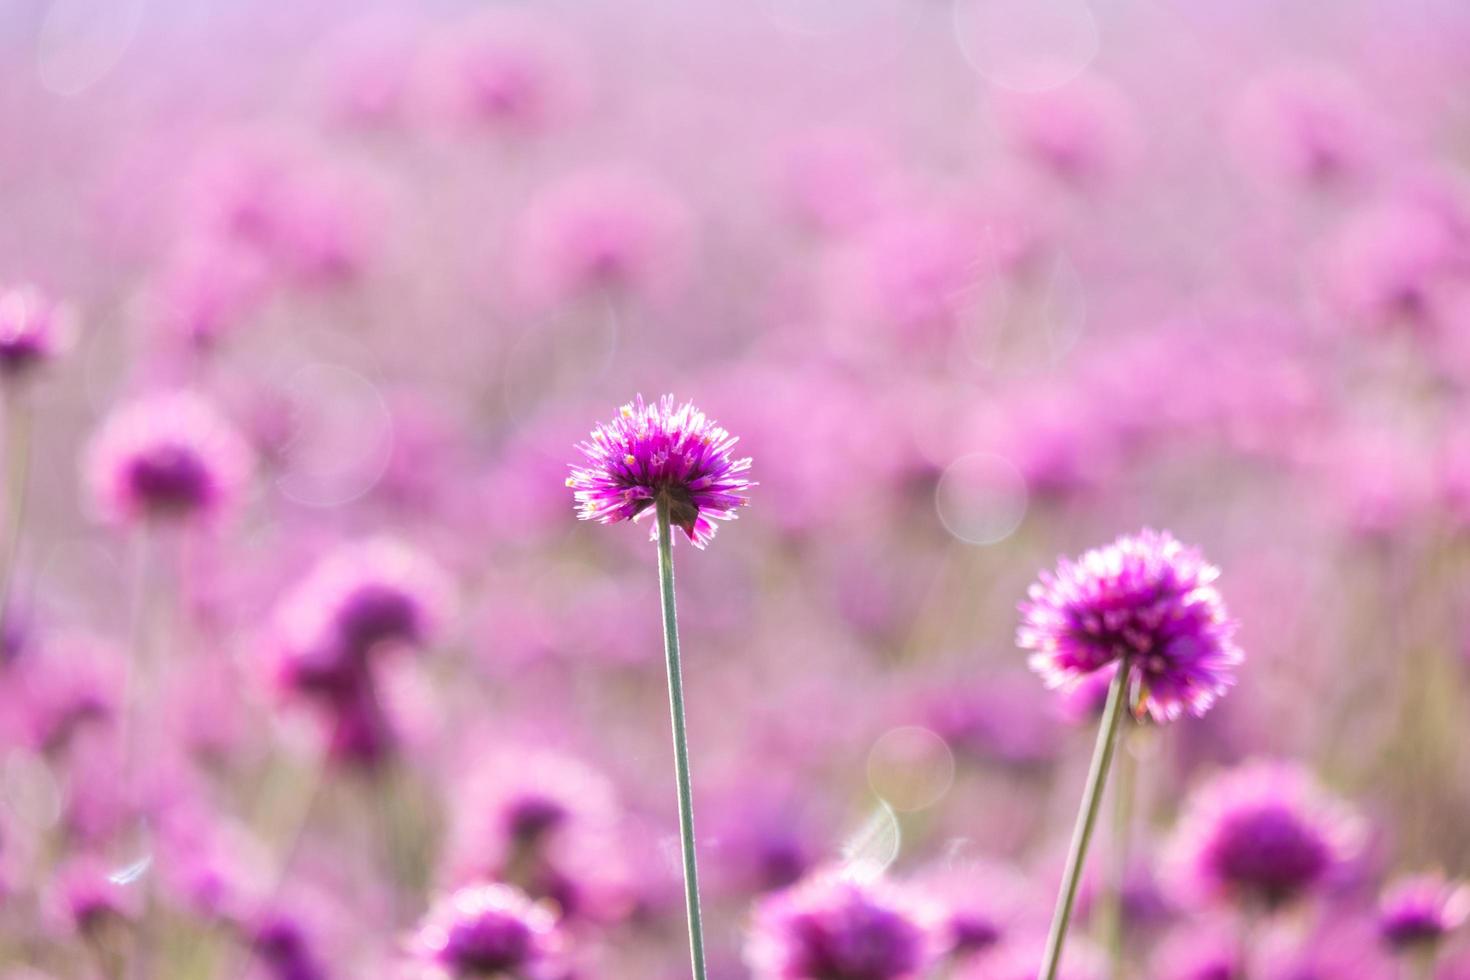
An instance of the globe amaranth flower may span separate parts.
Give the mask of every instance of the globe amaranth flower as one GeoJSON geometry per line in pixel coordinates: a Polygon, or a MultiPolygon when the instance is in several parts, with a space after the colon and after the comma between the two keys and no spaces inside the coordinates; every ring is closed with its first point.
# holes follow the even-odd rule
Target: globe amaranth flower
{"type": "Polygon", "coordinates": [[[342,692],[357,686],[371,651],[387,645],[419,647],[432,642],[454,606],[454,586],[449,576],[437,563],[410,546],[390,538],[378,537],[341,546],[318,562],[278,605],[273,621],[280,682],[289,687],[321,693],[342,692]]]}
{"type": "Polygon", "coordinates": [[[414,958],[445,978],[509,977],[525,979],[549,977],[559,951],[559,935],[552,913],[509,885],[493,883],[463,887],[435,904],[419,927],[412,942],[414,958]]]}
{"type": "Polygon", "coordinates": [[[69,345],[72,334],[72,314],[67,308],[55,302],[30,285],[0,289],[0,377],[17,378],[30,374],[37,367],[54,359],[69,345]]]}
{"type": "Polygon", "coordinates": [[[671,524],[682,529],[697,548],[702,548],[715,536],[715,520],[734,520],[735,509],[748,503],[744,494],[753,484],[742,475],[750,469],[751,459],[731,459],[730,453],[738,440],[688,403],[676,408],[673,395],[666,395],[655,404],[646,404],[640,394],[635,401],[623,406],[618,417],[592,431],[591,439],[576,446],[590,465],[573,467],[566,486],[573,489],[580,519],[609,524],[648,516],[659,499],[669,503],[671,524]]]}
{"type": "Polygon", "coordinates": [[[1166,856],[1170,879],[1185,899],[1223,898],[1264,908],[1278,907],[1326,885],[1361,851],[1364,836],[1361,821],[1350,808],[1321,789],[1305,769],[1290,763],[1265,761],[1250,763],[1221,774],[1195,791],[1186,802],[1166,856]]]}
{"type": "Polygon", "coordinates": [[[1431,873],[1409,877],[1392,884],[1385,892],[1379,906],[1379,930],[1385,942],[1396,951],[1432,945],[1463,925],[1470,916],[1470,888],[1461,882],[1447,881],[1443,875],[1431,873]]]}
{"type": "Polygon", "coordinates": [[[114,410],[90,440],[83,461],[84,475],[95,512],[110,522],[122,524],[144,519],[178,520],[221,515],[238,499],[251,473],[253,453],[236,431],[207,401],[189,392],[176,391],[146,396],[114,410]]]}
{"type": "Polygon", "coordinates": [[[759,903],[745,951],[748,965],[759,980],[903,980],[924,976],[944,952],[944,930],[936,915],[897,887],[864,874],[822,872],[768,897],[759,903]]]}
{"type": "Polygon", "coordinates": [[[1043,573],[1020,608],[1023,619],[1016,636],[1019,647],[1032,651],[1029,664],[1051,688],[1070,689],[1093,673],[1127,659],[1138,711],[1160,722],[1176,720],[1185,710],[1202,716],[1233,682],[1233,670],[1244,658],[1234,641],[1235,627],[1214,584],[1219,571],[1168,533],[1145,530],[1071,560],[1062,559],[1055,573],[1043,573]]]}

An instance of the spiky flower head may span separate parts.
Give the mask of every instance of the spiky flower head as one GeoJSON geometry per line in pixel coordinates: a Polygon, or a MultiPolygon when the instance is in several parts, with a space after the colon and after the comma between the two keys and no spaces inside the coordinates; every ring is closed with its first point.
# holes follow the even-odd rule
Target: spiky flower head
{"type": "Polygon", "coordinates": [[[101,517],[119,524],[141,519],[184,519],[219,515],[236,501],[249,478],[253,462],[253,452],[229,422],[207,401],[191,392],[173,391],[150,395],[115,409],[91,439],[83,464],[94,508],[101,517]]]}
{"type": "Polygon", "coordinates": [[[30,285],[0,289],[0,377],[15,378],[30,374],[32,369],[54,359],[69,345],[72,335],[72,314],[68,308],[54,301],[30,285]]]}
{"type": "Polygon", "coordinates": [[[1405,950],[1434,944],[1462,926],[1470,916],[1470,886],[1458,881],[1447,881],[1442,874],[1428,873],[1402,879],[1390,885],[1384,894],[1379,907],[1379,930],[1385,942],[1395,950],[1405,950]]]}
{"type": "Polygon", "coordinates": [[[676,408],[673,395],[665,395],[655,404],[646,404],[641,395],[622,407],[617,418],[594,429],[590,439],[576,446],[590,465],[573,465],[566,485],[574,491],[580,519],[608,524],[647,517],[660,499],[669,503],[671,524],[681,528],[696,547],[702,548],[715,536],[715,520],[735,520],[735,509],[748,503],[744,494],[753,484],[741,474],[748,472],[752,460],[730,458],[737,440],[688,402],[676,408]]]}
{"type": "Polygon", "coordinates": [[[1234,641],[1235,627],[1214,584],[1219,571],[1168,533],[1146,529],[1070,560],[1063,557],[1054,573],[1043,573],[1020,608],[1023,618],[1017,633],[1017,645],[1032,652],[1029,663],[1049,687],[1070,690],[1095,672],[1127,659],[1136,711],[1160,722],[1176,720],[1185,710],[1202,716],[1234,681],[1233,670],[1244,658],[1234,641]]]}
{"type": "Polygon", "coordinates": [[[472,885],[458,890],[434,905],[413,939],[414,955],[419,961],[436,969],[434,975],[450,978],[501,977],[532,978],[547,977],[559,945],[553,914],[546,908],[535,903],[513,887],[498,883],[472,885]]]}
{"type": "Polygon", "coordinates": [[[937,916],[904,891],[869,873],[822,872],[764,899],[757,908],[745,955],[754,975],[762,980],[906,980],[926,975],[944,951],[944,932],[937,916]]]}
{"type": "Polygon", "coordinates": [[[1364,840],[1362,821],[1348,806],[1324,791],[1304,768],[1290,763],[1259,760],[1221,774],[1195,791],[1186,802],[1165,859],[1177,890],[1187,899],[1224,898],[1264,908],[1276,908],[1329,883],[1360,853],[1364,840]]]}

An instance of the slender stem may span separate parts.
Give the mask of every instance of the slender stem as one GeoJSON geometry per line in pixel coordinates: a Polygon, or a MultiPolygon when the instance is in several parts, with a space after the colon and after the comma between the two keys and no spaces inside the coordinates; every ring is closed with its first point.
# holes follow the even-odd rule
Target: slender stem
{"type": "Polygon", "coordinates": [[[11,602],[26,508],[29,470],[31,421],[29,405],[25,403],[24,394],[9,386],[4,393],[6,427],[5,465],[6,517],[3,566],[0,570],[0,647],[6,642],[12,614],[11,602]]]}
{"type": "Polygon", "coordinates": [[[1124,657],[1110,686],[1079,814],[1049,935],[1039,980],[1056,980],[1061,961],[1061,956],[1078,890],[1086,855],[1096,823],[1102,797],[1117,740],[1130,673],[1130,663],[1124,657]]]}
{"type": "Polygon", "coordinates": [[[670,502],[661,496],[656,505],[658,540],[658,558],[665,646],[673,734],[686,904],[694,980],[705,980],[706,974],[697,874],[692,797],[675,603],[670,502]]]}
{"type": "Polygon", "coordinates": [[[1136,760],[1129,750],[1129,732],[1120,733],[1121,753],[1118,763],[1118,774],[1114,788],[1113,831],[1113,879],[1107,928],[1107,946],[1110,963],[1110,976],[1115,980],[1122,980],[1126,976],[1127,916],[1125,893],[1129,868],[1129,853],[1131,841],[1133,803],[1135,792],[1136,760]]]}

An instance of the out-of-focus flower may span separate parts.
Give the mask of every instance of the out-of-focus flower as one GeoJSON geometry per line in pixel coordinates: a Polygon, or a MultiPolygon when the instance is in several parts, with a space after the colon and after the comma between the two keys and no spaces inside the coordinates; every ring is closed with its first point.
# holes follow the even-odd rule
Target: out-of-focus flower
{"type": "Polygon", "coordinates": [[[512,883],[533,897],[554,902],[562,917],[603,921],[618,918],[626,901],[627,870],[622,866],[617,823],[620,813],[614,788],[604,775],[576,757],[552,750],[507,746],[490,753],[475,752],[465,782],[454,796],[446,861],[451,882],[491,878],[512,883]]]}
{"type": "Polygon", "coordinates": [[[519,228],[514,269],[520,296],[532,306],[542,308],[579,301],[632,299],[647,303],[666,301],[685,279],[690,255],[690,219],[684,205],[668,189],[649,178],[624,171],[606,170],[578,173],[543,188],[532,201],[519,228]]]}
{"type": "Polygon", "coordinates": [[[253,954],[277,980],[325,980],[330,975],[321,962],[310,930],[302,918],[283,908],[275,908],[263,911],[247,924],[246,931],[253,954]]]}
{"type": "Polygon", "coordinates": [[[1055,573],[1044,573],[1029,591],[1017,637],[1019,647],[1033,651],[1029,662],[1051,688],[1070,688],[1093,672],[1128,658],[1131,684],[1137,686],[1140,706],[1159,722],[1176,720],[1185,710],[1202,716],[1233,682],[1233,669],[1244,659],[1234,641],[1235,627],[1214,584],[1219,571],[1166,532],[1144,531],[1137,535],[1120,537],[1113,544],[1087,552],[1077,560],[1062,559],[1055,573]]]}
{"type": "Polygon", "coordinates": [[[833,251],[824,270],[825,315],[845,331],[864,324],[890,329],[900,341],[938,340],[953,331],[962,312],[975,302],[991,258],[985,233],[953,213],[904,209],[867,223],[854,237],[833,251]]]}
{"type": "Polygon", "coordinates": [[[1379,906],[1379,929],[1384,940],[1392,949],[1401,950],[1434,944],[1462,926],[1470,916],[1470,887],[1461,882],[1446,881],[1442,874],[1425,874],[1406,878],[1394,883],[1385,891],[1379,906]]]}
{"type": "Polygon", "coordinates": [[[1002,117],[1019,152],[1034,165],[1064,183],[1084,190],[1094,189],[1115,178],[1133,160],[1140,138],[1132,109],[1122,92],[1110,83],[1094,78],[1076,80],[1066,86],[1041,92],[1010,96],[1002,105],[1002,117]]]}
{"type": "Polygon", "coordinates": [[[50,299],[35,287],[23,285],[0,289],[0,378],[17,379],[30,375],[37,368],[54,359],[65,351],[72,341],[73,318],[69,308],[50,299]]]}
{"type": "Polygon", "coordinates": [[[154,288],[152,299],[152,314],[164,333],[198,347],[212,347],[235,328],[256,307],[266,291],[268,279],[263,262],[257,254],[228,242],[210,239],[181,248],[167,264],[154,288]]]}
{"type": "Polygon", "coordinates": [[[1232,113],[1228,134],[1236,157],[1245,171],[1262,181],[1310,189],[1329,188],[1362,178],[1376,151],[1372,121],[1361,94],[1347,75],[1315,67],[1297,67],[1272,72],[1245,86],[1232,113]]]}
{"type": "Polygon", "coordinates": [[[94,933],[114,922],[127,922],[135,919],[141,909],[141,895],[136,883],[120,882],[97,858],[77,857],[55,873],[53,883],[56,890],[54,898],[58,904],[55,910],[78,932],[94,933]]]}
{"type": "Polygon", "coordinates": [[[546,22],[500,11],[495,15],[461,27],[437,66],[440,82],[461,118],[498,134],[522,137],[541,133],[568,114],[580,97],[583,59],[571,40],[546,22]]]}
{"type": "Polygon", "coordinates": [[[893,167],[877,141],[867,134],[824,129],[801,137],[785,152],[780,173],[782,191],[787,203],[798,219],[822,232],[835,233],[851,231],[879,213],[891,188],[893,167]]]}
{"type": "Polygon", "coordinates": [[[455,587],[449,575],[433,560],[406,544],[385,536],[343,545],[319,561],[281,601],[274,615],[273,632],[279,681],[285,686],[309,692],[343,692],[357,687],[371,651],[382,646],[423,647],[434,641],[455,607],[455,587]]]}
{"type": "Polygon", "coordinates": [[[419,961],[439,969],[445,978],[501,977],[534,978],[547,977],[561,942],[552,913],[507,884],[493,883],[463,887],[436,903],[418,929],[412,943],[413,954],[419,961]]]}
{"type": "Polygon", "coordinates": [[[1424,337],[1434,337],[1449,328],[1465,292],[1464,274],[1470,253],[1441,212],[1414,200],[1393,200],[1364,208],[1352,216],[1329,244],[1324,264],[1327,297],[1350,322],[1371,329],[1401,328],[1424,337]]]}
{"type": "Polygon", "coordinates": [[[934,912],[891,883],[861,874],[823,872],[759,902],[746,948],[746,961],[760,980],[904,980],[925,975],[943,952],[944,935],[934,912]]]}
{"type": "Polygon", "coordinates": [[[1364,834],[1360,819],[1344,804],[1324,792],[1304,769],[1291,763],[1261,761],[1224,772],[1194,791],[1186,802],[1167,853],[1168,874],[1182,896],[1188,899],[1224,898],[1248,905],[1273,909],[1320,888],[1335,878],[1361,850],[1364,834]]]}
{"type": "Polygon", "coordinates": [[[1200,922],[1191,920],[1180,925],[1162,939],[1150,960],[1149,976],[1161,980],[1244,980],[1245,972],[1240,961],[1240,940],[1233,934],[1239,927],[1228,923],[1200,922]]]}
{"type": "Polygon", "coordinates": [[[750,469],[751,458],[731,459],[730,454],[739,437],[733,437],[689,403],[676,407],[673,395],[665,395],[656,403],[646,404],[640,394],[634,402],[622,406],[618,417],[593,429],[590,440],[576,446],[591,465],[573,467],[566,485],[573,490],[580,518],[607,524],[649,516],[660,498],[669,504],[671,526],[680,527],[696,547],[703,548],[715,535],[715,520],[734,520],[735,510],[749,502],[744,495],[753,484],[742,475],[750,469]]]}
{"type": "Polygon", "coordinates": [[[148,395],[114,410],[90,439],[83,461],[84,479],[94,511],[107,522],[122,524],[142,520],[176,520],[219,517],[236,504],[252,472],[252,452],[233,427],[204,398],[184,390],[148,395]]]}

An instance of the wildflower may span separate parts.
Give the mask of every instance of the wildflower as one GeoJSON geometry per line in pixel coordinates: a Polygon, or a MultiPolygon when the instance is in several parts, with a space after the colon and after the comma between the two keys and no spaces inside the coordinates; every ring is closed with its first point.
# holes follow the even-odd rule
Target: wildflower
{"type": "Polygon", "coordinates": [[[445,977],[534,977],[542,974],[557,952],[558,936],[552,914],[510,886],[496,883],[475,885],[460,889],[435,905],[419,928],[413,942],[415,957],[440,969],[445,977]]]}
{"type": "Polygon", "coordinates": [[[901,980],[925,975],[942,952],[942,932],[924,907],[890,884],[858,875],[821,873],[763,900],[757,909],[753,931],[747,946],[747,961],[757,976],[766,980],[901,980]]]}
{"type": "Polygon", "coordinates": [[[734,520],[736,508],[748,503],[744,493],[753,484],[742,475],[750,468],[750,458],[732,460],[729,454],[738,440],[688,403],[676,409],[673,395],[666,395],[654,404],[645,404],[641,396],[621,409],[619,417],[598,427],[578,448],[591,465],[574,467],[566,485],[574,490],[580,518],[608,524],[647,516],[659,499],[669,503],[671,524],[683,530],[696,547],[703,548],[715,536],[715,520],[734,520]]]}
{"type": "Polygon", "coordinates": [[[1021,608],[1024,618],[1016,636],[1019,647],[1033,651],[1029,662],[1051,688],[1071,689],[1092,673],[1127,658],[1131,684],[1138,693],[1137,707],[1160,722],[1176,720],[1185,710],[1202,716],[1233,682],[1233,670],[1243,659],[1234,642],[1235,625],[1213,583],[1219,571],[1166,532],[1143,531],[1139,535],[1122,537],[1110,545],[1087,552],[1077,561],[1063,559],[1054,574],[1044,573],[1021,608]]]}
{"type": "Polygon", "coordinates": [[[1359,819],[1342,803],[1325,793],[1304,769],[1289,763],[1255,762],[1225,773],[1195,791],[1186,803],[1169,850],[1172,877],[1182,893],[1193,898],[1222,897],[1274,909],[1323,886],[1360,851],[1363,836],[1359,819]]]}
{"type": "Polygon", "coordinates": [[[71,340],[72,322],[70,311],[29,285],[0,289],[0,376],[10,379],[28,375],[37,367],[52,360],[65,350],[71,340]]]}
{"type": "Polygon", "coordinates": [[[84,458],[84,473],[94,508],[104,518],[117,524],[145,519],[183,519],[218,516],[235,503],[250,475],[252,452],[233,427],[205,399],[185,391],[153,394],[116,409],[93,436],[84,458]]]}
{"type": "Polygon", "coordinates": [[[1379,928],[1384,941],[1391,947],[1398,950],[1434,945],[1447,935],[1462,926],[1470,915],[1470,888],[1459,882],[1449,882],[1440,874],[1425,874],[1399,880],[1385,892],[1379,907],[1379,928]]]}

